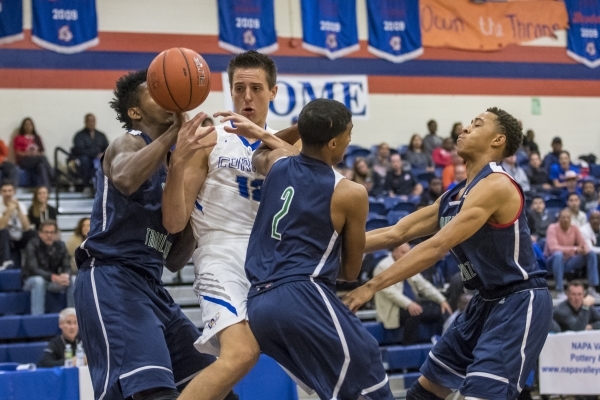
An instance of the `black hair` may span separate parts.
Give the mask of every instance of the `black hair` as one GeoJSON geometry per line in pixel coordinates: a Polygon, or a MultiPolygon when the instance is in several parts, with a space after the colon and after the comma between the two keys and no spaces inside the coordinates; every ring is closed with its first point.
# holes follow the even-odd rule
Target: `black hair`
{"type": "Polygon", "coordinates": [[[532,203],[533,201],[533,200],[537,199],[541,199],[543,202],[544,198],[540,195],[534,195],[532,198],[532,203]]]}
{"type": "Polygon", "coordinates": [[[140,102],[140,96],[139,87],[147,80],[147,70],[144,69],[124,75],[117,81],[115,89],[113,93],[114,97],[109,103],[110,107],[116,111],[117,115],[117,120],[123,123],[123,127],[127,129],[132,129],[132,121],[128,114],[128,110],[133,107],[139,106],[140,102]]]}
{"type": "MultiPolygon", "coordinates": [[[[409,151],[414,151],[414,149],[413,142],[416,137],[419,137],[422,141],[422,139],[419,134],[416,133],[412,135],[409,141],[408,147],[407,147],[409,151]]],[[[421,144],[421,148],[423,147],[421,144]]]]}
{"type": "Polygon", "coordinates": [[[347,125],[351,122],[352,115],[345,105],[335,100],[323,99],[317,99],[308,103],[301,111],[299,116],[298,125],[299,132],[303,145],[313,147],[320,148],[347,129],[347,125]]]}
{"type": "Polygon", "coordinates": [[[569,200],[572,196],[576,196],[577,198],[581,200],[579,196],[576,192],[572,192],[567,195],[566,200],[569,201],[569,200]]]}
{"type": "Polygon", "coordinates": [[[485,110],[498,116],[495,122],[498,127],[499,132],[506,136],[505,149],[504,147],[503,157],[508,157],[514,155],[523,142],[523,138],[522,127],[518,120],[505,111],[496,107],[492,107],[485,110]]]}
{"type": "Polygon", "coordinates": [[[47,226],[52,226],[58,232],[59,229],[56,221],[51,219],[49,219],[39,223],[38,229],[40,232],[47,226]]]}
{"type": "Polygon", "coordinates": [[[566,153],[569,158],[570,160],[570,153],[566,150],[562,150],[558,153],[558,157],[560,157],[560,155],[564,153],[565,155],[566,153]]]}
{"type": "Polygon", "coordinates": [[[277,69],[275,63],[269,56],[259,53],[255,49],[239,54],[230,60],[227,69],[228,76],[231,88],[233,84],[233,75],[236,69],[262,69],[265,73],[266,79],[269,89],[271,89],[275,86],[277,77],[277,69]]]}
{"type": "Polygon", "coordinates": [[[15,188],[15,184],[12,181],[8,180],[3,180],[0,184],[0,188],[2,188],[2,187],[10,185],[11,186],[14,188],[15,188]]]}

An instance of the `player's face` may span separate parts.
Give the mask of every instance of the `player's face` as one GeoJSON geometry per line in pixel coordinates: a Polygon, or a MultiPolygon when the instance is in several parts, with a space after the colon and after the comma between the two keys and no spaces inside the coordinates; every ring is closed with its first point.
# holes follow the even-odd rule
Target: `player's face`
{"type": "Polygon", "coordinates": [[[457,143],[457,151],[458,155],[465,159],[471,158],[476,155],[487,152],[492,144],[500,135],[497,130],[496,119],[496,115],[488,112],[485,112],[480,114],[472,120],[470,124],[464,128],[462,133],[459,135],[457,143]]]}
{"type": "Polygon", "coordinates": [[[68,315],[66,318],[59,322],[59,326],[62,332],[62,334],[67,340],[72,341],[74,340],[78,333],[78,325],[77,320],[75,315],[68,315]]]}
{"type": "Polygon", "coordinates": [[[140,95],[140,102],[139,109],[143,120],[146,125],[161,125],[170,126],[173,122],[173,113],[170,112],[164,109],[155,102],[152,98],[146,85],[144,84],[139,87],[140,95]]]}
{"type": "Polygon", "coordinates": [[[270,89],[269,88],[266,77],[266,72],[262,69],[236,69],[233,74],[233,82],[231,82],[231,94],[235,112],[244,116],[259,126],[264,126],[266,120],[270,102],[275,98],[277,91],[277,85],[270,89]]]}

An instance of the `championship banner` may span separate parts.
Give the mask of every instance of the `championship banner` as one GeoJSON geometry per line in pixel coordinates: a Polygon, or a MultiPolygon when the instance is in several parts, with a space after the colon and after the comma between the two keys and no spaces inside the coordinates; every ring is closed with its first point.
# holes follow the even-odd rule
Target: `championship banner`
{"type": "Polygon", "coordinates": [[[255,50],[262,53],[270,53],[278,50],[277,37],[275,29],[274,5],[273,0],[218,0],[219,20],[219,47],[234,53],[240,53],[249,50],[255,50]]]}
{"type": "Polygon", "coordinates": [[[567,32],[567,55],[579,62],[591,68],[599,67],[600,63],[600,40],[599,36],[600,26],[600,0],[589,0],[585,1],[573,0],[565,0],[566,5],[569,18],[569,29],[567,32]]]}
{"type": "Polygon", "coordinates": [[[303,33],[303,48],[331,59],[342,57],[359,49],[359,43],[357,27],[356,2],[347,0],[301,0],[301,6],[303,33]]]}
{"type": "Polygon", "coordinates": [[[69,54],[81,52],[99,44],[95,0],[32,0],[32,41],[40,47],[60,53],[69,54]]]}
{"type": "Polygon", "coordinates": [[[516,44],[533,40],[542,37],[554,37],[554,31],[568,28],[568,18],[564,2],[541,0],[498,2],[487,2],[483,4],[477,4],[469,0],[420,0],[420,10],[421,28],[423,45],[427,47],[444,47],[468,50],[485,51],[499,50],[511,44],[516,44]]]}
{"type": "Polygon", "coordinates": [[[539,372],[540,394],[593,395],[600,393],[600,330],[592,331],[568,332],[549,335],[546,341],[539,358],[539,372]]]}
{"type": "Polygon", "coordinates": [[[0,0],[0,45],[6,44],[23,39],[24,37],[22,20],[23,22],[22,0],[0,0]]]}
{"type": "Polygon", "coordinates": [[[367,5],[369,32],[368,52],[392,62],[398,63],[413,59],[423,54],[419,13],[419,0],[367,0],[367,5]]]}
{"type": "MultiPolygon", "coordinates": [[[[274,101],[270,102],[268,121],[281,120],[291,122],[292,118],[297,117],[304,106],[309,102],[317,98],[324,98],[336,100],[346,105],[352,114],[354,119],[361,120],[367,119],[369,114],[368,93],[368,83],[366,75],[340,75],[324,76],[302,75],[278,75],[277,80],[278,91],[274,101]]],[[[225,109],[234,110],[231,98],[228,92],[230,87],[227,72],[222,72],[222,80],[225,102],[225,109]]]]}

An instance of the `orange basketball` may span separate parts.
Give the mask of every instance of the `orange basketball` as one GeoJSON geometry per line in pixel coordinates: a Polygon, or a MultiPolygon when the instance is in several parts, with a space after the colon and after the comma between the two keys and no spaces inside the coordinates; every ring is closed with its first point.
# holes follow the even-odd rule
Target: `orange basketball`
{"type": "Polygon", "coordinates": [[[207,97],[210,91],[210,70],[205,60],[198,53],[186,48],[171,48],[160,53],[150,64],[147,74],[147,81],[150,94],[156,103],[165,109],[176,112],[189,111],[199,106],[207,97]]]}

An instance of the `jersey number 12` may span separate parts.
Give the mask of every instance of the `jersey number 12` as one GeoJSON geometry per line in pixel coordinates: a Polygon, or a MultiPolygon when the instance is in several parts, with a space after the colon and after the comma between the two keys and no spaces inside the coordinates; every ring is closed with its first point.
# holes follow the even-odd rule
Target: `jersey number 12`
{"type": "Polygon", "coordinates": [[[285,189],[281,197],[284,202],[282,208],[277,212],[273,218],[272,225],[272,230],[271,237],[277,240],[281,240],[281,234],[277,230],[279,222],[282,218],[286,216],[289,210],[294,194],[294,188],[290,186],[285,189]]]}

